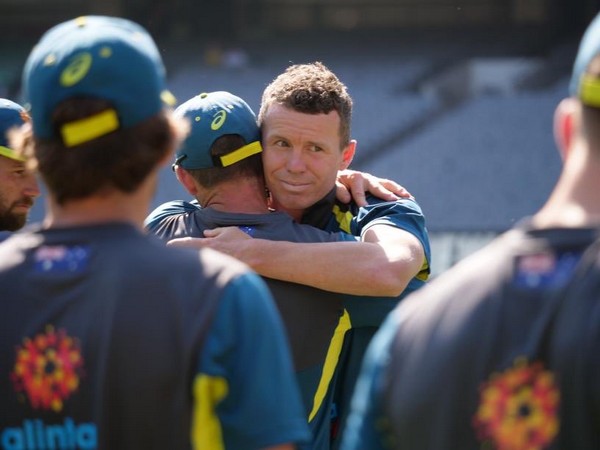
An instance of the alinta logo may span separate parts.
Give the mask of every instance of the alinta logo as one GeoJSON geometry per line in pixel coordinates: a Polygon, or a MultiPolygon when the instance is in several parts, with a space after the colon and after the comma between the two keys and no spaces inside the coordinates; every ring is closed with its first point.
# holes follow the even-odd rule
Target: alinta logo
{"type": "Polygon", "coordinates": [[[56,330],[51,326],[47,326],[45,332],[39,334],[32,338],[24,339],[22,345],[17,348],[16,360],[11,377],[15,390],[24,393],[33,408],[57,412],[62,411],[65,401],[78,389],[84,363],[77,340],[67,335],[64,329],[56,330]]]}
{"type": "Polygon", "coordinates": [[[483,447],[501,450],[540,450],[548,448],[554,441],[560,427],[558,412],[560,404],[560,392],[553,373],[545,369],[541,362],[529,362],[525,357],[515,359],[514,366],[500,373],[495,373],[481,386],[479,407],[473,419],[473,424],[480,439],[485,442],[483,447]]]}

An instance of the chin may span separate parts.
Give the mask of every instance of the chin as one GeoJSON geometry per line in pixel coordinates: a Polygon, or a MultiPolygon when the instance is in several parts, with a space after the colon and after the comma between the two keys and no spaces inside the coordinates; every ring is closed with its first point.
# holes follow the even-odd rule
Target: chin
{"type": "Polygon", "coordinates": [[[283,203],[289,209],[299,210],[302,209],[306,209],[313,205],[316,201],[307,200],[305,197],[285,197],[283,203]]]}

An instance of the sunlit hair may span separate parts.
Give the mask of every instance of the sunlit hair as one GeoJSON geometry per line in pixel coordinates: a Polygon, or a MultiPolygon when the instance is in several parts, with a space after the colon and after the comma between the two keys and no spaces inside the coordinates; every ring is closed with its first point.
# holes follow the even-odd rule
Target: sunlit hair
{"type": "Polygon", "coordinates": [[[266,114],[270,106],[275,103],[302,113],[311,114],[326,114],[336,110],[340,118],[340,137],[342,150],[349,143],[353,101],[347,91],[347,87],[343,84],[333,72],[320,62],[313,63],[293,65],[287,68],[285,72],[276,77],[266,88],[263,93],[260,110],[258,116],[258,123],[262,126],[266,114]]]}
{"type": "Polygon", "coordinates": [[[61,103],[55,110],[52,118],[56,137],[51,139],[36,139],[30,128],[15,142],[29,159],[32,166],[37,169],[58,204],[113,190],[129,193],[134,192],[161,160],[174,150],[184,136],[187,129],[187,124],[174,117],[171,112],[166,110],[133,127],[119,130],[73,147],[65,146],[58,131],[63,124],[87,117],[111,107],[110,103],[105,100],[90,98],[71,98],[61,103]]]}

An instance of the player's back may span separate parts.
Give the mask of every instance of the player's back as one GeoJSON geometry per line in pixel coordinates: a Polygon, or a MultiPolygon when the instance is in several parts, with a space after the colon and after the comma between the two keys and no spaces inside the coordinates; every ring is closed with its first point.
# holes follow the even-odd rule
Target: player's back
{"type": "MultiPolygon", "coordinates": [[[[332,400],[334,386],[338,372],[338,364],[345,333],[350,327],[348,316],[344,314],[343,295],[300,284],[277,280],[264,277],[274,298],[288,337],[295,371],[307,418],[313,434],[311,450],[329,449],[332,400]]],[[[275,212],[263,214],[242,214],[222,212],[211,208],[201,209],[195,204],[182,201],[172,201],[162,205],[152,212],[146,222],[147,228],[164,240],[187,236],[202,237],[204,230],[222,226],[237,226],[253,237],[272,240],[285,240],[295,242],[333,242],[343,240],[355,240],[351,236],[341,233],[329,233],[310,226],[295,223],[287,213],[275,212]]]]}
{"type": "MultiPolygon", "coordinates": [[[[378,378],[385,386],[378,396],[389,419],[389,434],[397,449],[411,448],[428,449],[452,448],[475,449],[488,445],[492,448],[565,448],[589,449],[600,448],[600,436],[597,419],[600,413],[600,362],[597,349],[600,342],[600,258],[597,249],[592,262],[581,256],[596,236],[596,230],[584,229],[523,231],[519,229],[512,231],[411,297],[393,313],[381,334],[382,342],[391,330],[390,363],[378,378]]],[[[356,448],[379,448],[360,445],[356,448]]]]}
{"type": "Polygon", "coordinates": [[[73,229],[59,229],[28,233],[17,233],[0,246],[0,327],[3,331],[0,341],[0,397],[2,401],[0,429],[3,448],[190,448],[191,404],[190,389],[208,327],[219,302],[224,284],[244,271],[235,262],[229,269],[211,252],[172,251],[128,225],[114,224],[73,229]],[[208,254],[209,264],[200,263],[208,254]]]}

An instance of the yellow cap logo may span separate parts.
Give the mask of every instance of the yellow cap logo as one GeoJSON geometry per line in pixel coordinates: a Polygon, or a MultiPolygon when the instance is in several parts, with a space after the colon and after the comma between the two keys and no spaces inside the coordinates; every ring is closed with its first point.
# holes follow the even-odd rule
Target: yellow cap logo
{"type": "Polygon", "coordinates": [[[74,85],[83,79],[89,71],[92,64],[92,54],[85,52],[78,55],[74,56],[71,62],[63,71],[60,78],[60,84],[65,87],[69,87],[74,85]]]}
{"type": "Polygon", "coordinates": [[[226,110],[220,110],[219,112],[215,114],[214,118],[211,124],[211,129],[214,131],[218,130],[223,124],[226,120],[227,112],[226,110]]]}

